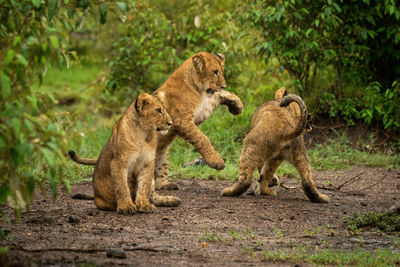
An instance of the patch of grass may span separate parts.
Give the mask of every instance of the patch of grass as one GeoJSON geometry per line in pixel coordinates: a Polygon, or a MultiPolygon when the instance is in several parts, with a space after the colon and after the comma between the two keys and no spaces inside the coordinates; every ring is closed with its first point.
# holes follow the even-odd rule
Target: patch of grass
{"type": "Polygon", "coordinates": [[[41,86],[38,81],[34,86],[35,91],[57,92],[66,94],[69,93],[79,92],[90,83],[96,80],[101,73],[103,72],[101,66],[97,64],[73,64],[70,68],[66,69],[62,69],[54,68],[50,69],[45,75],[41,86]]]}
{"type": "Polygon", "coordinates": [[[318,144],[314,147],[308,150],[309,155],[312,168],[316,170],[333,170],[348,169],[354,167],[354,165],[377,167],[395,168],[400,166],[400,158],[396,155],[391,155],[379,153],[371,153],[367,151],[363,151],[353,148],[352,144],[345,134],[337,134],[339,135],[335,138],[328,140],[326,144],[318,144]]]}
{"type": "Polygon", "coordinates": [[[353,230],[368,228],[374,229],[375,231],[392,232],[400,232],[400,214],[393,212],[381,213],[369,212],[362,214],[356,214],[352,216],[346,218],[348,221],[348,229],[353,230]]]}
{"type": "Polygon", "coordinates": [[[204,234],[200,237],[200,241],[205,241],[214,242],[223,241],[223,239],[219,234],[215,233],[210,233],[206,230],[204,234]]]}
{"type": "Polygon", "coordinates": [[[301,262],[305,262],[309,264],[318,264],[316,265],[324,264],[337,265],[341,266],[344,265],[367,266],[388,266],[395,265],[400,263],[400,253],[391,251],[386,249],[378,249],[374,251],[367,251],[361,248],[350,252],[339,250],[324,249],[316,252],[312,249],[306,249],[302,247],[298,247],[291,251],[280,251],[272,252],[265,250],[263,256],[266,261],[276,261],[297,263],[301,262]]]}
{"type": "Polygon", "coordinates": [[[282,238],[284,235],[280,229],[278,228],[274,228],[274,231],[279,238],[282,238]]]}
{"type": "Polygon", "coordinates": [[[320,226],[316,228],[310,232],[308,232],[305,228],[304,232],[306,236],[311,237],[313,236],[317,233],[323,229],[323,226],[320,226]]]}
{"type": "Polygon", "coordinates": [[[240,235],[240,233],[235,229],[232,230],[231,231],[230,229],[229,234],[233,240],[240,240],[244,238],[240,235]]]}
{"type": "MultiPolygon", "coordinates": [[[[84,130],[82,131],[82,135],[84,135],[82,142],[79,146],[71,145],[71,149],[76,151],[80,157],[87,158],[97,158],[99,155],[103,147],[106,143],[111,134],[112,128],[104,125],[96,129],[84,130]]],[[[94,166],[89,166],[83,165],[76,163],[71,160],[68,169],[67,175],[69,176],[72,183],[81,181],[86,179],[91,180],[91,175],[94,170],[94,166]]]]}
{"type": "MultiPolygon", "coordinates": [[[[238,179],[239,160],[242,148],[242,141],[250,128],[251,118],[257,106],[269,99],[273,98],[274,92],[283,81],[271,79],[275,81],[270,85],[260,84],[253,90],[237,90],[245,103],[243,112],[237,116],[230,114],[225,106],[219,107],[208,120],[200,126],[201,131],[207,136],[220,154],[226,161],[225,170],[217,171],[207,166],[188,167],[184,168],[184,164],[201,157],[193,146],[180,138],[175,139],[170,148],[170,157],[169,176],[175,178],[224,179],[234,181],[238,179]]],[[[85,116],[87,107],[82,104],[95,97],[100,86],[90,86],[99,76],[102,72],[100,65],[92,64],[83,65],[74,65],[69,69],[62,70],[54,69],[48,71],[42,85],[37,84],[34,90],[40,93],[44,91],[53,93],[59,104],[54,109],[73,112],[85,116]],[[67,103],[70,99],[74,103],[67,103]]],[[[391,168],[400,166],[400,158],[396,155],[391,155],[372,153],[355,149],[344,134],[339,134],[336,138],[330,140],[325,144],[317,144],[308,151],[312,168],[316,170],[335,170],[351,168],[355,165],[376,166],[391,168]]],[[[87,136],[80,146],[71,144],[71,149],[76,150],[82,157],[97,157],[111,132],[111,128],[119,116],[108,118],[91,114],[86,116],[86,121],[76,122],[76,127],[82,129],[82,133],[87,136]]],[[[86,166],[80,166],[73,163],[68,167],[72,182],[78,181],[91,174],[94,167],[86,166]]],[[[285,162],[277,170],[277,175],[288,175],[295,178],[299,175],[293,166],[285,162]]],[[[94,105],[98,111],[110,111],[114,114],[120,111],[110,110],[97,101],[94,105]]],[[[254,86],[249,78],[249,89],[254,86]]],[[[253,175],[258,178],[258,173],[253,175]]]]}

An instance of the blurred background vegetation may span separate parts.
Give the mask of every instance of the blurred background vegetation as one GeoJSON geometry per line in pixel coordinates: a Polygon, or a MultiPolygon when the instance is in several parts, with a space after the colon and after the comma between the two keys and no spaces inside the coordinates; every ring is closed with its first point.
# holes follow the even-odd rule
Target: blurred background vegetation
{"type": "MultiPolygon", "coordinates": [[[[239,95],[245,105],[243,113],[235,118],[222,106],[201,128],[227,161],[226,170],[218,172],[206,167],[182,168],[183,163],[199,157],[193,147],[181,140],[175,141],[171,149],[171,173],[173,177],[236,178],[242,140],[249,128],[251,116],[258,105],[273,97],[275,90],[283,86],[305,98],[315,121],[326,120],[333,124],[342,123],[347,126],[366,125],[370,130],[366,140],[358,143],[350,142],[345,133],[337,132],[335,138],[311,148],[309,152],[313,168],[318,169],[348,168],[355,164],[375,166],[397,167],[399,163],[400,105],[400,2],[393,0],[373,1],[320,0],[316,1],[298,0],[251,0],[247,1],[175,0],[100,1],[96,0],[0,0],[0,203],[11,205],[17,212],[29,206],[35,186],[49,182],[56,197],[58,182],[69,188],[71,182],[90,177],[92,167],[78,166],[68,161],[65,153],[70,149],[75,149],[83,156],[96,158],[110,133],[110,127],[140,92],[151,92],[158,88],[183,61],[193,54],[202,50],[226,55],[225,75],[229,90],[239,95]],[[378,151],[377,139],[386,144],[384,151],[378,151]]],[[[296,173],[293,169],[284,164],[279,172],[296,173]]]]}

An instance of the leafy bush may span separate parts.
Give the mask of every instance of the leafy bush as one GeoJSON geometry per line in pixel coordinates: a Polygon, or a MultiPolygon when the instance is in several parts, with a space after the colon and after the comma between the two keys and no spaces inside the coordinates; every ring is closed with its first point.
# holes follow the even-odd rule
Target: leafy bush
{"type": "Polygon", "coordinates": [[[127,16],[127,21],[120,26],[120,38],[114,44],[109,58],[110,76],[107,84],[110,94],[116,94],[120,97],[115,100],[117,105],[122,100],[130,100],[139,92],[144,91],[151,92],[158,88],[167,77],[185,60],[193,54],[203,50],[212,53],[224,53],[227,62],[225,74],[230,85],[234,85],[238,74],[242,69],[241,61],[243,60],[244,55],[248,53],[245,41],[238,42],[237,27],[229,10],[218,9],[216,4],[213,8],[208,3],[192,0],[184,3],[175,4],[173,12],[168,6],[155,1],[154,5],[146,1],[137,1],[127,16]]]}
{"type": "Polygon", "coordinates": [[[74,116],[66,112],[54,112],[56,101],[50,93],[34,93],[31,89],[31,85],[38,79],[42,81],[47,70],[52,66],[68,66],[70,61],[76,57],[76,52],[68,50],[69,33],[75,29],[82,18],[82,14],[89,11],[99,17],[100,22],[104,23],[106,19],[107,7],[116,12],[121,9],[121,2],[117,6],[105,3],[94,3],[87,1],[51,0],[47,1],[36,0],[8,1],[0,0],[0,117],[0,204],[8,203],[18,213],[22,209],[29,208],[36,182],[41,183],[48,180],[55,196],[57,183],[61,182],[68,186],[70,181],[64,176],[66,165],[65,153],[70,145],[80,141],[79,136],[71,130],[74,116]],[[40,173],[45,173],[45,175],[36,175],[40,173]]]}
{"type": "Polygon", "coordinates": [[[269,58],[275,55],[281,63],[295,78],[293,85],[301,95],[311,100],[311,106],[315,111],[333,116],[340,114],[351,124],[354,120],[363,119],[368,123],[377,122],[383,125],[386,130],[390,128],[400,132],[398,124],[399,113],[394,104],[399,102],[398,83],[400,76],[400,3],[394,0],[374,1],[365,0],[361,1],[325,0],[313,1],[291,0],[278,1],[262,0],[255,0],[243,5],[241,13],[241,20],[243,24],[248,24],[260,31],[262,39],[253,40],[260,56],[269,58]]]}

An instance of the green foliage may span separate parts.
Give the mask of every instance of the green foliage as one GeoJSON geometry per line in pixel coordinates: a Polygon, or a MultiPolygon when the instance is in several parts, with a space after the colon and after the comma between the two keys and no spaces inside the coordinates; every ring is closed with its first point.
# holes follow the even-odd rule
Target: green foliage
{"type": "Polygon", "coordinates": [[[400,232],[400,214],[393,212],[381,213],[370,212],[362,214],[356,214],[350,217],[346,218],[348,222],[348,228],[351,230],[366,228],[370,228],[386,232],[400,232]]]}
{"type": "Polygon", "coordinates": [[[400,78],[400,3],[394,0],[376,1],[365,0],[361,1],[325,0],[313,1],[291,0],[280,1],[256,0],[244,5],[242,11],[238,12],[243,23],[259,30],[262,38],[253,41],[260,56],[266,57],[266,63],[270,57],[276,56],[284,67],[295,77],[293,84],[300,94],[309,99],[310,105],[316,112],[327,114],[332,116],[341,115],[351,124],[356,120],[362,119],[368,123],[374,122],[380,124],[387,130],[393,130],[398,134],[400,130],[398,121],[400,114],[396,105],[400,100],[398,82],[400,78]]]}
{"type": "MultiPolygon", "coordinates": [[[[32,90],[32,84],[38,80],[41,84],[47,70],[53,66],[69,66],[71,60],[75,59],[77,55],[74,51],[69,50],[69,35],[71,31],[75,30],[82,19],[82,14],[97,8],[97,3],[86,1],[75,2],[52,0],[47,1],[33,0],[14,1],[10,0],[1,2],[0,9],[0,116],[0,204],[6,203],[15,209],[18,214],[23,209],[28,208],[32,199],[35,184],[48,181],[53,191],[53,196],[57,194],[57,183],[62,181],[68,188],[69,182],[64,175],[64,170],[67,165],[65,155],[70,146],[78,144],[80,140],[79,135],[70,130],[73,125],[74,115],[67,112],[57,112],[54,108],[57,102],[52,93],[32,90]],[[35,173],[45,173],[35,177],[35,173]]],[[[100,6],[100,12],[104,12],[105,8],[100,6]]]]}
{"type": "Polygon", "coordinates": [[[195,53],[203,50],[212,53],[224,53],[229,66],[224,73],[230,85],[235,84],[235,78],[242,69],[243,55],[247,53],[245,41],[237,42],[237,27],[234,22],[231,12],[219,9],[217,5],[211,6],[213,2],[207,3],[195,0],[177,3],[171,12],[170,6],[155,0],[153,5],[147,1],[136,1],[135,5],[127,15],[127,21],[119,26],[120,36],[113,45],[111,56],[109,57],[110,75],[107,85],[108,91],[118,95],[117,101],[130,100],[141,91],[151,92],[158,88],[175,69],[185,60],[195,53]]]}
{"type": "Polygon", "coordinates": [[[315,251],[315,248],[306,249],[302,247],[298,247],[291,251],[275,251],[275,252],[264,250],[264,259],[267,261],[274,261],[298,263],[303,261],[309,264],[314,264],[318,265],[325,264],[343,266],[343,265],[368,266],[392,266],[400,263],[400,253],[391,251],[386,249],[378,249],[374,251],[368,251],[360,248],[350,252],[339,250],[324,249],[315,251]]]}

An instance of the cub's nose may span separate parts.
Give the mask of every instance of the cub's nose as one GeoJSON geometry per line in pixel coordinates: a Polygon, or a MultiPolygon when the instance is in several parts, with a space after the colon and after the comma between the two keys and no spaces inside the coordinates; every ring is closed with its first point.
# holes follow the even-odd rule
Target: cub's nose
{"type": "Polygon", "coordinates": [[[174,123],[171,122],[167,122],[167,125],[170,126],[174,123]]]}
{"type": "Polygon", "coordinates": [[[221,90],[222,89],[226,88],[226,86],[221,86],[221,90]]]}

